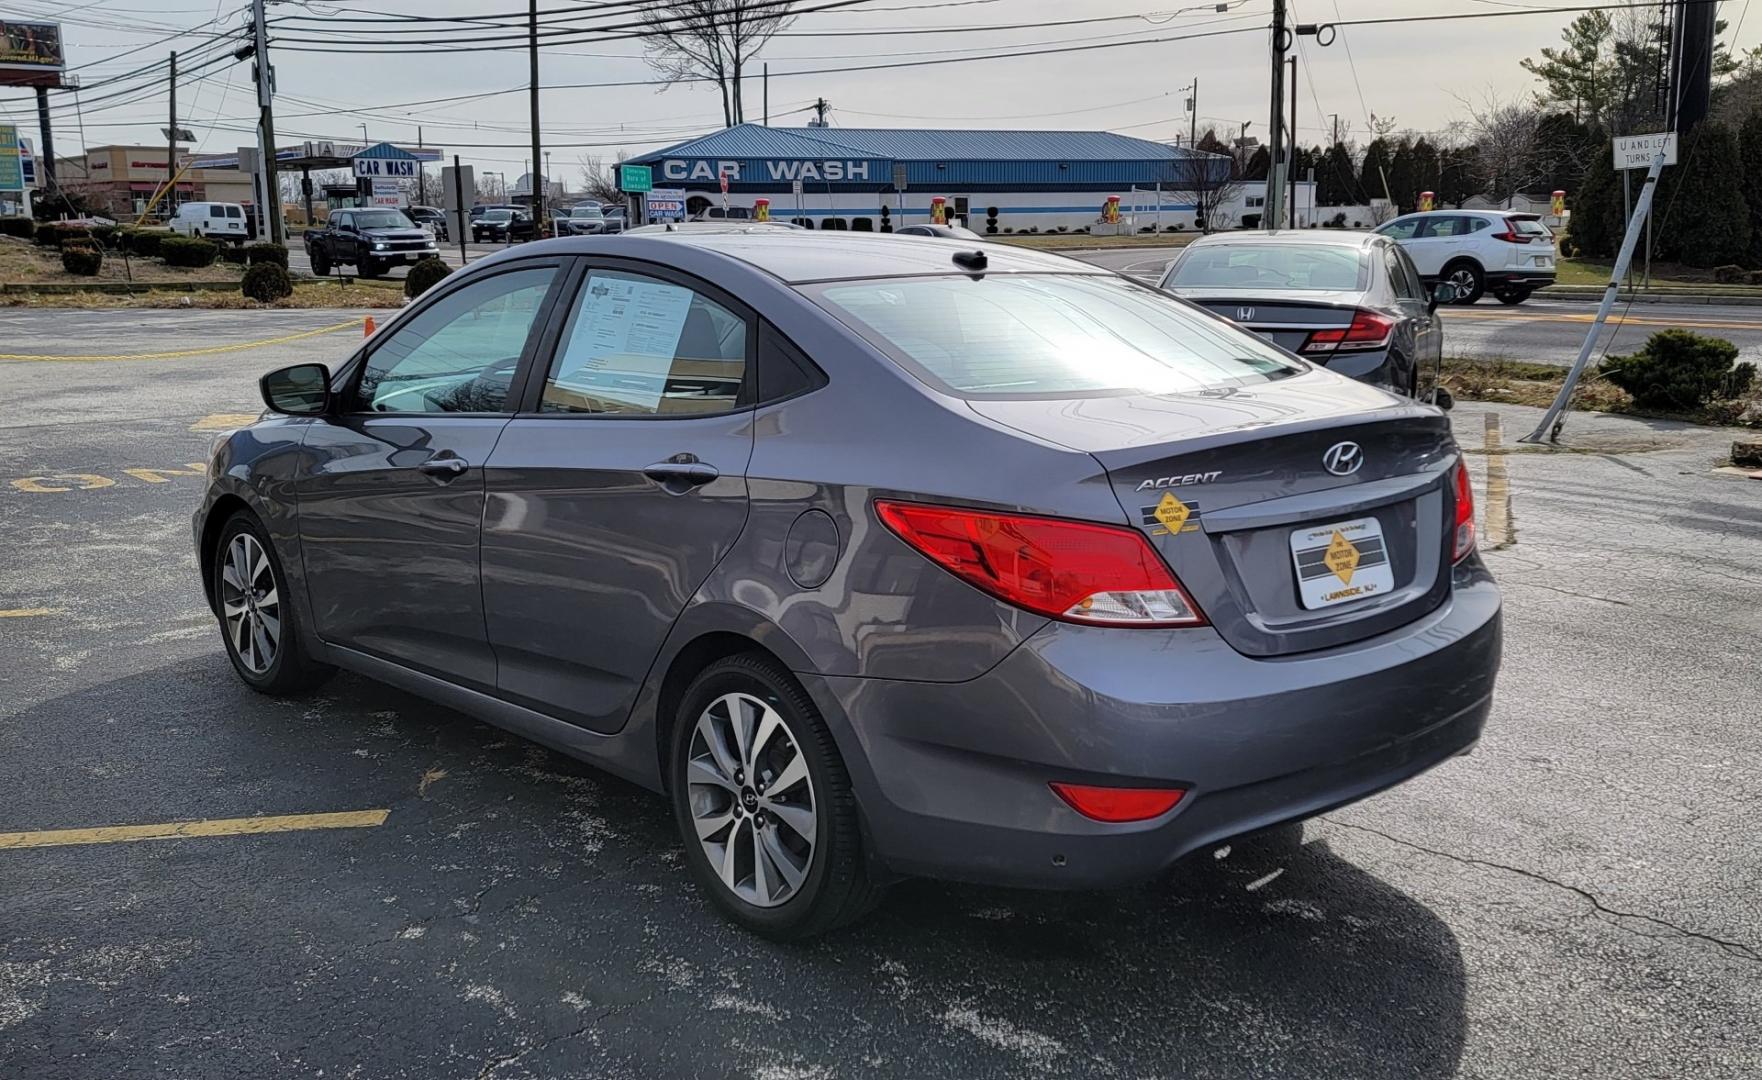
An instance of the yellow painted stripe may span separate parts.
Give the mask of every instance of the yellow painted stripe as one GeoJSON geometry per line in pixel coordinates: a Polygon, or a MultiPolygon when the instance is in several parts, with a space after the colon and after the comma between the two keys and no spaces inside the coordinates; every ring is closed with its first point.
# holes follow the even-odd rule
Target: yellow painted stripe
{"type": "Polygon", "coordinates": [[[0,618],[17,618],[43,616],[59,613],[61,609],[42,607],[37,608],[0,609],[0,618]]]}
{"type": "MultiPolygon", "coordinates": [[[[1749,322],[1697,319],[1662,319],[1630,316],[1625,318],[1612,315],[1605,323],[1613,326],[1682,327],[1762,331],[1762,318],[1749,322]]],[[[1469,312],[1451,312],[1445,320],[1525,322],[1550,322],[1588,324],[1595,321],[1594,314],[1572,314],[1558,313],[1536,314],[1512,314],[1469,312]]]]}
{"type": "Polygon", "coordinates": [[[262,340],[202,348],[155,353],[95,355],[58,355],[0,354],[0,361],[13,362],[78,362],[164,360],[233,352],[286,343],[362,326],[363,319],[352,319],[347,321],[307,331],[262,340]]]}
{"type": "Polygon", "coordinates": [[[1502,438],[1502,426],[1498,414],[1490,412],[1485,415],[1485,447],[1487,455],[1487,502],[1484,515],[1483,534],[1486,542],[1492,550],[1508,546],[1513,542],[1510,487],[1506,453],[1502,438]]]}
{"type": "Polygon", "coordinates": [[[0,850],[27,848],[270,833],[323,829],[368,828],[382,825],[390,812],[385,809],[358,811],[174,822],[154,824],[8,833],[0,833],[0,850]]]}
{"type": "Polygon", "coordinates": [[[250,425],[259,419],[261,413],[251,413],[247,414],[210,414],[192,424],[189,429],[192,432],[215,432],[226,431],[250,425]]]}

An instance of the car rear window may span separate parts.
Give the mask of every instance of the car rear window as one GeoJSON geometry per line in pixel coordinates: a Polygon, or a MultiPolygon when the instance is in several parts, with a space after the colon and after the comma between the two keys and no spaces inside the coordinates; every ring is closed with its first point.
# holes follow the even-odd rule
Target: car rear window
{"type": "Polygon", "coordinates": [[[1546,236],[1551,234],[1538,218],[1532,217],[1512,217],[1507,220],[1511,228],[1517,235],[1534,236],[1546,236]]]}
{"type": "Polygon", "coordinates": [[[915,375],[948,392],[967,397],[1052,397],[1094,394],[1191,392],[1283,377],[1302,370],[1302,365],[1257,337],[1150,288],[1110,275],[961,275],[884,279],[804,286],[803,292],[915,375]]]}
{"type": "Polygon", "coordinates": [[[1301,289],[1343,291],[1362,291],[1369,287],[1370,267],[1361,250],[1316,245],[1251,243],[1214,245],[1191,248],[1176,261],[1163,287],[1182,288],[1232,288],[1286,290],[1301,289]]]}

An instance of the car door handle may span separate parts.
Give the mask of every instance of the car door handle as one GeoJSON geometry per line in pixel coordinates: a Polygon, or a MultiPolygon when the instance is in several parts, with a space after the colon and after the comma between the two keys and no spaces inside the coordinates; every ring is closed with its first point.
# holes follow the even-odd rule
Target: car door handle
{"type": "Polygon", "coordinates": [[[417,466],[418,471],[428,475],[449,478],[460,476],[469,469],[469,464],[463,459],[456,456],[437,457],[425,461],[417,466]]]}
{"type": "Polygon", "coordinates": [[[652,464],[644,468],[644,474],[670,488],[686,489],[707,484],[719,477],[719,470],[708,464],[694,461],[668,461],[652,464]]]}

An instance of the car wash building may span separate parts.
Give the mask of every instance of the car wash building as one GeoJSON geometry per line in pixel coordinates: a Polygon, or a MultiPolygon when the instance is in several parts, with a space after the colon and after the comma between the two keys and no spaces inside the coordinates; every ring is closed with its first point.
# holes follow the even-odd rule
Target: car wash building
{"type": "MultiPolygon", "coordinates": [[[[939,201],[946,218],[982,233],[1173,230],[1196,228],[1195,178],[1214,185],[1229,174],[1225,157],[1103,131],[986,131],[772,127],[744,124],[631,159],[629,163],[650,166],[656,198],[674,202],[682,192],[685,217],[755,214],[761,204],[770,217],[814,228],[887,231],[904,224],[930,222],[939,201]],[[1116,197],[1117,226],[1107,222],[1109,197],[1116,197]]],[[[1264,184],[1250,183],[1231,193],[1217,212],[1222,227],[1249,223],[1243,216],[1258,217],[1248,204],[1264,197],[1264,184]]]]}

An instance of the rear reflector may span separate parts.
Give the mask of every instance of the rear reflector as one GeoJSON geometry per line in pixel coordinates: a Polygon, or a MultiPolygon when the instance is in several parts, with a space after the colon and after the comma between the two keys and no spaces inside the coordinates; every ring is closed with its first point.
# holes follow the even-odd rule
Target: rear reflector
{"type": "Polygon", "coordinates": [[[1063,621],[1111,626],[1167,627],[1204,625],[1205,619],[1143,534],[1128,528],[957,507],[877,501],[876,514],[891,531],[934,563],[982,591],[1020,608],[1063,621]]]}
{"type": "Polygon", "coordinates": [[[1311,332],[1301,350],[1307,353],[1376,349],[1386,345],[1394,327],[1394,320],[1374,312],[1359,310],[1354,312],[1350,326],[1316,330],[1311,332]]]}
{"type": "Polygon", "coordinates": [[[1079,813],[1093,820],[1111,823],[1135,822],[1155,818],[1174,808],[1185,794],[1184,789],[1117,788],[1053,782],[1049,787],[1079,813]]]}
{"type": "Polygon", "coordinates": [[[1474,522],[1475,512],[1471,481],[1465,465],[1460,459],[1454,471],[1455,501],[1453,539],[1453,562],[1460,561],[1473,551],[1476,545],[1476,532],[1474,522]]]}

